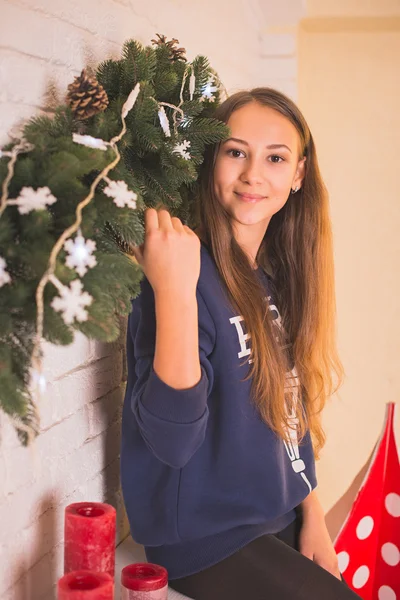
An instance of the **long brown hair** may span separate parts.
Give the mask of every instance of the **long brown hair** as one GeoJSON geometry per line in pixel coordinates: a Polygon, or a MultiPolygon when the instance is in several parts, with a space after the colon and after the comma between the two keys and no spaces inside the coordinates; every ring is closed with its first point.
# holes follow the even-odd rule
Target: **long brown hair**
{"type": "Polygon", "coordinates": [[[235,239],[230,217],[215,195],[213,171],[220,144],[210,148],[206,153],[199,180],[199,196],[196,209],[196,218],[199,234],[210,250],[226,289],[229,301],[243,318],[251,340],[251,358],[249,372],[244,381],[252,377],[252,396],[262,418],[282,439],[288,441],[293,415],[298,419],[298,434],[301,440],[309,428],[313,440],[316,457],[326,440],[321,423],[321,412],[328,397],[338,389],[343,379],[343,368],[336,350],[336,311],[332,236],[327,192],[320,174],[313,137],[303,116],[295,104],[283,94],[271,88],[257,88],[250,91],[239,92],[231,96],[216,109],[215,118],[227,123],[231,114],[248,103],[255,102],[275,110],[287,118],[297,129],[300,141],[300,158],[306,156],[305,175],[300,191],[289,197],[284,207],[272,217],[256,257],[256,263],[267,271],[267,258],[273,274],[273,285],[281,317],[285,338],[278,334],[264,299],[265,293],[247,256],[235,239]],[[294,363],[300,383],[300,402],[295,403],[295,414],[290,416],[289,402],[292,397],[285,388],[285,379],[294,363]]]}

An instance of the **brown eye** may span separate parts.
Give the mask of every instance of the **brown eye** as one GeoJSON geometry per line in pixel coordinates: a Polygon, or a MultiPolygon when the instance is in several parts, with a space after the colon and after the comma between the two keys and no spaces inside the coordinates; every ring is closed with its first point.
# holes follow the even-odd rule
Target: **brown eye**
{"type": "Polygon", "coordinates": [[[271,162],[275,163],[279,163],[280,162],[285,160],[281,157],[277,155],[272,155],[271,157],[271,162]],[[277,160],[272,160],[273,159],[279,159],[277,160]]]}
{"type": "Polygon", "coordinates": [[[228,152],[226,153],[234,158],[240,158],[240,155],[243,155],[243,152],[239,150],[235,149],[231,149],[227,151],[228,152]]]}

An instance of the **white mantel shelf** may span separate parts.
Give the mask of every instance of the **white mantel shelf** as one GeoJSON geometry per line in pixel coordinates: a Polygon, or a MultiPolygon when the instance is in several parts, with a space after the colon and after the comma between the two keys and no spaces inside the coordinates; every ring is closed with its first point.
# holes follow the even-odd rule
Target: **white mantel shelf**
{"type": "MultiPolygon", "coordinates": [[[[147,562],[143,548],[134,542],[130,535],[116,548],[115,577],[115,600],[120,600],[121,595],[120,592],[120,580],[122,568],[130,564],[140,562],[147,562]]],[[[168,600],[191,600],[181,594],[169,588],[168,600]]]]}

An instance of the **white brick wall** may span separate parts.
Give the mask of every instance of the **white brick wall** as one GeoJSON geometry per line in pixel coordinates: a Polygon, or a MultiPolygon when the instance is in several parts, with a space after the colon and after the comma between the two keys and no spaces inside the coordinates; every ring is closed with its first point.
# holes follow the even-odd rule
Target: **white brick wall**
{"type": "MultiPolygon", "coordinates": [[[[186,49],[189,60],[199,53],[206,54],[219,73],[229,92],[256,85],[273,85],[296,96],[296,40],[293,25],[303,13],[302,0],[289,0],[275,13],[277,4],[260,0],[193,0],[189,2],[182,0],[74,0],[0,0],[0,144],[8,141],[8,132],[17,130],[20,120],[50,109],[54,104],[63,100],[67,86],[86,64],[97,64],[102,59],[118,56],[123,41],[132,37],[146,44],[158,33],[177,38],[186,49]],[[293,28],[277,34],[268,30],[269,19],[274,26],[285,24],[293,28]]],[[[60,348],[46,347],[45,372],[49,383],[47,393],[40,406],[42,432],[32,448],[21,448],[14,432],[4,416],[0,415],[0,597],[4,600],[49,600],[55,597],[54,585],[62,573],[64,507],[71,502],[85,500],[108,501],[117,507],[119,541],[128,533],[119,486],[119,453],[121,405],[124,388],[125,359],[123,334],[120,341],[110,346],[89,341],[79,334],[72,346],[60,348]]]]}

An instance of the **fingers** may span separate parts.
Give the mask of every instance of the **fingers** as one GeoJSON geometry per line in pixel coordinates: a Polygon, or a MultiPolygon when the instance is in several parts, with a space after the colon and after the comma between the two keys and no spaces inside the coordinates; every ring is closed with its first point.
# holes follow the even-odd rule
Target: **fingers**
{"type": "Polygon", "coordinates": [[[177,217],[171,217],[170,213],[164,208],[147,208],[144,213],[145,223],[145,241],[139,246],[131,246],[131,256],[132,260],[144,268],[144,257],[146,241],[146,238],[150,232],[155,230],[174,231],[173,230],[195,235],[193,231],[187,226],[182,224],[181,220],[177,217]]]}
{"type": "Polygon", "coordinates": [[[330,569],[326,567],[322,567],[324,568],[334,576],[340,580],[342,580],[342,578],[339,570],[335,569],[330,569]]]}
{"type": "Polygon", "coordinates": [[[174,228],[175,229],[179,231],[185,231],[184,226],[179,218],[175,217],[172,217],[171,220],[172,224],[174,228]]]}
{"type": "Polygon", "coordinates": [[[158,215],[157,211],[153,208],[148,208],[150,209],[146,209],[144,214],[145,220],[145,233],[147,234],[150,230],[159,228],[159,224],[158,215]]]}
{"type": "Polygon", "coordinates": [[[164,209],[160,209],[158,212],[158,216],[159,228],[165,230],[173,230],[173,224],[171,220],[171,217],[168,211],[164,209]]]}
{"type": "Polygon", "coordinates": [[[148,208],[145,212],[145,232],[146,234],[155,229],[170,230],[176,229],[177,230],[182,231],[183,229],[191,231],[188,227],[184,226],[179,218],[171,216],[167,209],[161,208],[157,209],[153,208],[148,208]]]}
{"type": "Polygon", "coordinates": [[[333,574],[340,580],[342,580],[342,576],[340,571],[339,568],[336,568],[333,574]]]}
{"type": "Polygon", "coordinates": [[[314,561],[331,574],[340,580],[342,579],[340,571],[337,565],[335,564],[329,563],[322,561],[314,561]]]}
{"type": "Polygon", "coordinates": [[[183,225],[183,229],[187,232],[186,233],[196,236],[194,237],[198,237],[194,231],[188,226],[187,225],[183,225]]]}
{"type": "Polygon", "coordinates": [[[314,557],[313,551],[301,550],[301,554],[302,554],[307,558],[312,561],[313,561],[314,557]]]}

